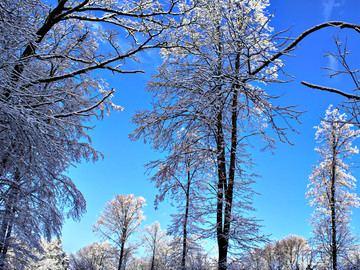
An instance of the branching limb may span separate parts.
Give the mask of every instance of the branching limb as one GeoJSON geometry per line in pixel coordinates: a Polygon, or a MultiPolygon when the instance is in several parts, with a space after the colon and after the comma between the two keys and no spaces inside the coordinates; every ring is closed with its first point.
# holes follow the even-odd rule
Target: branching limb
{"type": "Polygon", "coordinates": [[[291,51],[304,39],[309,35],[317,31],[327,27],[337,27],[341,29],[347,28],[348,29],[352,29],[360,33],[360,25],[353,24],[345,22],[339,21],[329,21],[331,22],[326,22],[315,26],[307,30],[302,33],[290,43],[287,47],[282,50],[281,50],[268,60],[258,67],[254,69],[251,73],[251,75],[254,75],[261,71],[275,60],[282,56],[283,55],[285,55],[291,51]]]}
{"type": "Polygon", "coordinates": [[[55,118],[63,118],[75,115],[79,115],[93,110],[102,104],[109,96],[115,92],[115,91],[113,88],[112,90],[105,95],[104,95],[102,99],[92,106],[89,107],[75,112],[71,112],[66,114],[58,114],[52,116],[55,118]]]}

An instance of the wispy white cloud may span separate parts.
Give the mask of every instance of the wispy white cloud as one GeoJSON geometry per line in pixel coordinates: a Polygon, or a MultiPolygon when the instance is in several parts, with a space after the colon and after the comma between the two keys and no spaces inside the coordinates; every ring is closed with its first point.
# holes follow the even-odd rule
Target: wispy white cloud
{"type": "MultiPolygon", "coordinates": [[[[328,66],[330,69],[335,71],[339,69],[339,63],[338,61],[334,56],[330,55],[326,58],[328,58],[328,66]]],[[[329,73],[334,73],[332,72],[331,72],[329,73]]]]}
{"type": "Polygon", "coordinates": [[[334,8],[338,7],[343,4],[344,1],[328,0],[323,0],[322,2],[323,8],[323,12],[324,20],[327,21],[329,20],[332,14],[334,8]]]}

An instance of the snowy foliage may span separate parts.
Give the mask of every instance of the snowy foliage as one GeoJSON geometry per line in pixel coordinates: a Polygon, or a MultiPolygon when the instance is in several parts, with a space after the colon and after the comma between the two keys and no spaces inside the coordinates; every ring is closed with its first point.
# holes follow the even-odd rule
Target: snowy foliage
{"type": "Polygon", "coordinates": [[[51,1],[33,0],[5,0],[0,3],[0,187],[0,269],[4,265],[9,247],[17,247],[14,236],[27,248],[39,246],[40,237],[59,236],[65,218],[78,219],[85,211],[85,200],[70,178],[63,174],[69,167],[81,161],[97,161],[100,154],[91,147],[87,133],[90,128],[84,123],[94,118],[101,118],[112,109],[121,110],[119,106],[112,104],[111,97],[113,92],[100,77],[93,76],[92,72],[96,70],[106,70],[116,73],[137,73],[141,70],[127,69],[125,64],[136,59],[138,53],[147,49],[160,47],[162,43],[157,37],[164,29],[178,24],[171,15],[181,15],[181,8],[176,2],[168,1],[162,5],[158,1],[68,0],[51,1]]]}
{"type": "Polygon", "coordinates": [[[62,248],[62,243],[60,239],[53,238],[50,242],[44,239],[41,240],[41,247],[43,250],[38,256],[38,261],[30,264],[30,266],[24,269],[33,270],[66,270],[69,265],[69,258],[62,248]]]}
{"type": "Polygon", "coordinates": [[[351,174],[350,169],[350,165],[345,162],[358,152],[357,146],[352,146],[353,141],[359,136],[360,130],[354,131],[351,124],[346,123],[346,116],[330,106],[326,112],[325,118],[320,125],[315,127],[317,142],[322,145],[314,149],[322,156],[319,164],[314,167],[312,173],[309,178],[309,190],[306,195],[310,200],[310,205],[315,207],[315,211],[312,215],[311,223],[313,226],[314,242],[323,259],[323,264],[333,270],[338,262],[338,256],[344,258],[354,244],[354,238],[351,234],[350,226],[351,216],[351,209],[355,207],[359,207],[359,199],[356,194],[351,192],[356,186],[356,180],[351,174]]]}
{"type": "MultiPolygon", "coordinates": [[[[238,252],[264,240],[259,231],[258,220],[249,216],[249,212],[253,211],[252,200],[254,193],[251,187],[256,175],[251,172],[252,160],[248,153],[249,139],[259,135],[264,142],[264,148],[273,147],[275,140],[267,135],[266,130],[270,126],[282,141],[286,141],[286,131],[291,128],[289,119],[296,119],[299,114],[292,106],[284,107],[275,104],[276,98],[260,87],[273,82],[279,82],[276,74],[281,73],[282,63],[278,60],[262,66],[277,50],[276,37],[271,35],[272,28],[268,26],[269,16],[265,10],[269,1],[198,1],[200,2],[184,19],[189,25],[167,34],[170,48],[163,49],[164,62],[147,87],[154,97],[153,109],[138,112],[132,120],[138,127],[131,137],[135,139],[143,138],[145,142],[149,141],[156,150],[166,150],[169,154],[166,160],[152,163],[159,166],[159,176],[167,168],[175,168],[185,161],[188,154],[191,164],[201,164],[201,177],[194,178],[195,188],[199,185],[204,186],[196,196],[206,202],[203,208],[193,208],[195,214],[204,211],[202,217],[208,221],[203,225],[203,236],[217,238],[222,267],[226,267],[226,258],[228,251],[238,252]],[[194,135],[195,140],[189,139],[194,135]]],[[[160,196],[165,195],[164,190],[174,188],[174,176],[185,184],[186,175],[182,166],[176,175],[172,172],[172,177],[154,178],[160,190],[160,196]]],[[[194,172],[195,165],[189,171],[194,172]]]]}
{"type": "Polygon", "coordinates": [[[145,199],[142,197],[136,197],[132,194],[123,196],[118,194],[114,198],[106,204],[102,214],[99,216],[98,220],[94,226],[94,232],[95,232],[105,239],[114,243],[119,250],[119,268],[120,270],[124,262],[125,246],[129,242],[129,238],[135,233],[142,222],[145,218],[141,209],[141,208],[145,206],[145,199]]]}
{"type": "Polygon", "coordinates": [[[279,241],[277,240],[264,246],[263,248],[257,248],[247,252],[240,261],[233,264],[239,266],[239,268],[232,268],[235,269],[262,270],[270,270],[274,269],[281,270],[301,270],[316,269],[318,268],[313,268],[316,264],[314,253],[306,240],[302,237],[291,235],[285,238],[284,238],[279,241]]]}
{"type": "Polygon", "coordinates": [[[82,248],[75,254],[70,254],[70,269],[73,270],[115,270],[117,265],[118,252],[116,248],[114,248],[109,242],[105,241],[104,242],[96,243],[91,244],[82,248]]]}
{"type": "Polygon", "coordinates": [[[145,226],[144,231],[142,235],[142,241],[150,255],[150,270],[159,269],[166,269],[169,264],[170,260],[170,251],[168,248],[169,244],[169,240],[167,237],[167,232],[160,229],[160,225],[157,221],[149,226],[145,226]]]}
{"type": "Polygon", "coordinates": [[[40,244],[40,249],[25,247],[19,243],[15,249],[12,245],[8,253],[8,258],[5,269],[13,269],[36,270],[64,270],[68,269],[69,265],[69,257],[64,251],[62,247],[62,243],[61,239],[52,238],[49,242],[45,239],[41,239],[40,244]],[[18,252],[28,252],[25,254],[21,254],[18,252]]]}

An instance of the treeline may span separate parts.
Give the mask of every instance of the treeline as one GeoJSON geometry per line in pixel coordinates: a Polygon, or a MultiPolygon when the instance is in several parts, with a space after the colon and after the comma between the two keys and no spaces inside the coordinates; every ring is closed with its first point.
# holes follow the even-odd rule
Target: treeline
{"type": "MultiPolygon", "coordinates": [[[[331,262],[323,256],[302,236],[291,235],[280,240],[276,240],[263,246],[244,252],[238,259],[230,258],[228,269],[233,270],[324,270],[331,269],[331,262]]],[[[67,254],[62,250],[61,240],[54,239],[49,242],[42,240],[43,253],[33,250],[33,259],[24,263],[18,260],[10,250],[10,263],[7,269],[14,269],[35,270],[39,269],[88,270],[114,270],[118,269],[119,250],[106,241],[89,244],[73,254],[67,254]]],[[[160,229],[161,236],[154,245],[156,252],[152,253],[153,249],[146,243],[135,242],[125,249],[122,269],[133,270],[146,270],[150,269],[167,270],[178,270],[181,263],[181,239],[171,237],[160,229]]],[[[186,269],[193,270],[212,270],[217,269],[216,263],[217,259],[214,250],[205,251],[204,245],[192,243],[187,258],[186,269]]],[[[353,270],[360,269],[360,250],[358,246],[354,246],[347,255],[340,258],[338,270],[353,270]]],[[[140,234],[150,233],[144,229],[140,234]]]]}

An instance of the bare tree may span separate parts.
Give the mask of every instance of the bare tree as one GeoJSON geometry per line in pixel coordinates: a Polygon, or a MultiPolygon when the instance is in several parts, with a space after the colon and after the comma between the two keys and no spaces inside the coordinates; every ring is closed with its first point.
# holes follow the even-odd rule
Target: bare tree
{"type": "Polygon", "coordinates": [[[120,195],[116,195],[113,200],[107,203],[103,211],[103,214],[99,216],[98,220],[94,226],[94,231],[104,238],[113,242],[118,247],[120,251],[118,267],[118,270],[122,270],[125,248],[125,244],[128,243],[129,239],[137,230],[144,219],[143,212],[141,209],[145,204],[145,199],[142,197],[136,197],[132,194],[126,196],[120,195]]]}
{"type": "MultiPolygon", "coordinates": [[[[360,88],[359,69],[355,69],[350,66],[348,59],[350,52],[347,46],[347,39],[343,42],[341,41],[340,30],[337,36],[333,35],[333,39],[336,47],[336,52],[327,52],[325,56],[333,58],[340,66],[340,69],[336,70],[330,67],[323,68],[329,72],[328,77],[331,78],[339,76],[347,77],[353,85],[353,89],[338,89],[326,86],[313,84],[308,82],[302,81],[301,84],[311,88],[337,94],[347,98],[347,100],[341,104],[341,109],[351,116],[351,118],[347,120],[350,123],[360,126],[359,116],[360,112],[359,102],[360,98],[358,95],[360,88]]],[[[360,26],[353,28],[360,33],[360,26]]]]}

